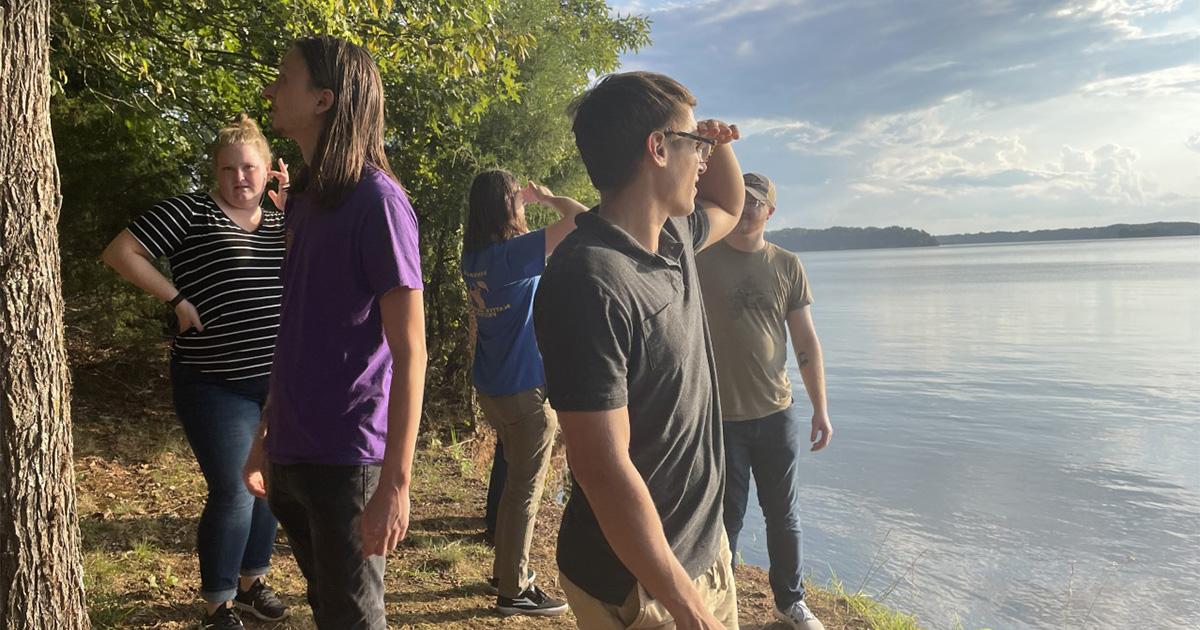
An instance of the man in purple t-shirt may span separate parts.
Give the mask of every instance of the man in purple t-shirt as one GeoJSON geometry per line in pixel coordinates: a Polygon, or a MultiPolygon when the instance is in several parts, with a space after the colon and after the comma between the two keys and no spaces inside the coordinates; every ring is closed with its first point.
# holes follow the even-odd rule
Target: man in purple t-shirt
{"type": "Polygon", "coordinates": [[[299,144],[306,166],[293,181],[286,210],[287,251],[282,272],[284,286],[279,329],[263,430],[246,464],[245,480],[252,493],[265,497],[289,537],[295,557],[308,582],[308,598],[319,629],[386,629],[383,596],[383,557],[405,537],[409,519],[409,483],[421,406],[426,359],[421,277],[416,217],[405,193],[390,170],[383,148],[383,88],[376,65],[364,49],[337,38],[322,37],[297,40],[282,61],[277,79],[263,91],[272,104],[273,128],[299,144]]]}

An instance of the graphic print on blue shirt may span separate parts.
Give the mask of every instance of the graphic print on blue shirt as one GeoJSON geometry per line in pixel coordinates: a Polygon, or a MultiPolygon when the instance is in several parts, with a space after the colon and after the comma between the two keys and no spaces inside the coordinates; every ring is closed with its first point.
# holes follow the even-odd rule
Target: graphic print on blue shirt
{"type": "Polygon", "coordinates": [[[532,324],[532,305],[540,277],[545,265],[545,232],[538,230],[490,246],[480,251],[463,253],[462,273],[470,296],[470,311],[476,322],[477,334],[472,381],[480,393],[490,396],[506,396],[544,385],[544,371],[532,324]]]}

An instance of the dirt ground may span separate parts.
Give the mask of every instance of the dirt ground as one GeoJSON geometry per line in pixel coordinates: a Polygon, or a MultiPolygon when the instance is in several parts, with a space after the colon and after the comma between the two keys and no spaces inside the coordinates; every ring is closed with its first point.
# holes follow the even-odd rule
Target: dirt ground
{"type": "MultiPolygon", "coordinates": [[[[194,548],[196,522],[204,502],[205,485],[172,411],[162,356],[120,357],[75,346],[74,424],[78,504],[90,611],[94,625],[100,628],[195,628],[200,612],[198,568],[194,548]]],[[[461,442],[423,435],[415,470],[410,536],[387,561],[385,602],[391,628],[572,628],[575,622],[570,614],[555,618],[503,617],[493,611],[494,599],[485,593],[485,579],[490,575],[492,551],[482,539],[486,478],[491,452],[491,436],[481,433],[461,442]]],[[[290,619],[272,625],[246,619],[247,627],[313,628],[303,594],[305,586],[281,531],[269,581],[292,610],[290,619]]],[[[563,475],[555,474],[539,516],[531,562],[544,589],[561,598],[552,557],[562,508],[556,500],[563,475]]],[[[783,628],[771,623],[771,599],[764,571],[742,565],[736,573],[742,628],[783,628]]],[[[870,627],[866,619],[854,613],[846,599],[811,588],[810,605],[830,630],[870,627]]]]}

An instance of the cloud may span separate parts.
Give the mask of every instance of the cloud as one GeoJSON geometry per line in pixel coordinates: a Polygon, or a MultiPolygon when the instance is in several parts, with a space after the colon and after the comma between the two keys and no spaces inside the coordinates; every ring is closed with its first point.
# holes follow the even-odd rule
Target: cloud
{"type": "Polygon", "coordinates": [[[736,150],[744,168],[770,173],[781,190],[781,225],[864,225],[903,222],[945,230],[1024,229],[1040,221],[1057,224],[1193,216],[1200,197],[1200,180],[1179,159],[1200,152],[1200,133],[1194,126],[1194,113],[1200,104],[1200,28],[1194,14],[1200,0],[980,0],[973,2],[870,0],[711,0],[676,7],[673,0],[638,0],[651,9],[653,46],[625,60],[625,66],[664,72],[687,84],[699,98],[698,117],[714,115],[739,124],[744,138],[736,150]],[[1182,128],[1185,141],[1170,140],[1182,128]]]}
{"type": "Polygon", "coordinates": [[[1056,16],[1086,19],[1097,17],[1107,24],[1117,28],[1130,35],[1138,35],[1142,30],[1133,23],[1138,19],[1170,13],[1178,10],[1182,4],[1182,0],[1083,0],[1074,2],[1068,2],[1054,12],[1056,16]]]}
{"type": "Polygon", "coordinates": [[[1095,163],[1090,153],[1086,151],[1078,150],[1068,145],[1063,145],[1061,152],[1061,157],[1059,166],[1064,173],[1086,173],[1091,172],[1094,167],[1095,163]]]}
{"type": "Polygon", "coordinates": [[[1189,137],[1185,142],[1185,146],[1194,151],[1200,152],[1200,132],[1199,132],[1189,137]]]}
{"type": "Polygon", "coordinates": [[[868,120],[837,144],[838,148],[864,160],[866,165],[858,177],[852,178],[850,185],[853,190],[869,194],[900,193],[946,199],[977,189],[1003,190],[1017,197],[1041,196],[1046,198],[1085,197],[1097,202],[1142,205],[1155,200],[1157,187],[1154,181],[1137,167],[1139,155],[1134,149],[1109,143],[1090,151],[1064,144],[1057,161],[1039,165],[1033,162],[1020,135],[988,134],[976,131],[955,131],[939,118],[940,107],[926,110],[868,120]]]}
{"type": "Polygon", "coordinates": [[[822,155],[831,155],[839,152],[829,146],[828,141],[835,136],[834,132],[830,129],[805,120],[787,119],[749,118],[736,122],[743,138],[760,137],[769,137],[783,142],[786,147],[794,152],[822,155]]]}
{"type": "Polygon", "coordinates": [[[986,2],[847,0],[833,4],[791,0],[720,0],[653,12],[653,46],[631,58],[638,66],[664,72],[690,85],[704,87],[700,96],[705,105],[740,117],[804,117],[836,129],[871,116],[921,109],[964,94],[986,107],[1039,102],[1086,88],[1098,94],[1141,89],[1184,89],[1193,84],[1195,70],[1170,70],[1200,63],[1200,31],[1146,36],[1137,24],[1151,17],[1169,17],[1182,10],[1179,0],[1095,0],[1077,1],[1013,0],[986,2]],[[1149,74],[1145,87],[1134,78],[1149,74]]]}
{"type": "Polygon", "coordinates": [[[645,1],[639,0],[631,0],[627,2],[615,3],[609,3],[610,14],[617,15],[628,15],[632,14],[645,15],[651,15],[693,7],[697,3],[684,0],[649,0],[645,1]]]}
{"type": "Polygon", "coordinates": [[[1190,64],[1184,66],[1140,74],[1096,81],[1084,85],[1079,89],[1084,95],[1092,96],[1126,98],[1132,96],[1157,96],[1195,93],[1200,92],[1200,64],[1190,64]]]}

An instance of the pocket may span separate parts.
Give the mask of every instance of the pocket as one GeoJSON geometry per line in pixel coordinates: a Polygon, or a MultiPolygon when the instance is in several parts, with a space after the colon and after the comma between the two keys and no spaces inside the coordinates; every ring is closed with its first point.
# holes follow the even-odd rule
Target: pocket
{"type": "Polygon", "coordinates": [[[360,465],[361,493],[361,503],[358,510],[363,510],[375,491],[379,480],[381,467],[377,465],[360,465]]]}
{"type": "Polygon", "coordinates": [[[648,363],[654,370],[675,370],[682,364],[681,343],[687,333],[680,314],[680,305],[669,301],[655,313],[642,321],[641,330],[643,349],[648,363]]]}
{"type": "Polygon", "coordinates": [[[673,621],[673,617],[661,602],[650,595],[641,584],[637,583],[635,588],[638,600],[638,614],[630,625],[626,626],[630,629],[649,628],[657,628],[673,621]]]}

